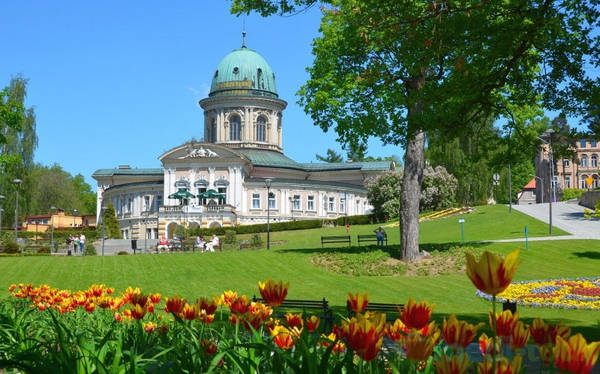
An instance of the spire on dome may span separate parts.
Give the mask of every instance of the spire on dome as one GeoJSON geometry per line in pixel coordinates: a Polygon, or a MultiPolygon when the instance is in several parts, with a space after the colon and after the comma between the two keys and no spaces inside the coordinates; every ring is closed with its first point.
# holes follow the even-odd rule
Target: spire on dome
{"type": "Polygon", "coordinates": [[[242,48],[246,48],[246,32],[244,29],[242,32],[242,48]]]}

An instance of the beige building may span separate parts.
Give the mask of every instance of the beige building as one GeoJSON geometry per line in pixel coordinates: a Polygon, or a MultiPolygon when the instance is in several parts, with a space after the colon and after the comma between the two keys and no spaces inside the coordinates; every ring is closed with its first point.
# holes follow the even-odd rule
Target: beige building
{"type": "MultiPolygon", "coordinates": [[[[600,145],[598,141],[594,139],[581,139],[576,142],[576,155],[575,160],[567,159],[558,160],[554,158],[554,181],[557,196],[562,194],[562,191],[566,188],[586,189],[600,187],[599,173],[600,171],[599,161],[600,155],[600,145]],[[589,188],[586,180],[588,178],[592,178],[592,184],[589,188]]],[[[544,196],[550,196],[550,168],[548,167],[550,158],[548,147],[544,146],[538,156],[536,163],[536,175],[544,179],[544,196]]],[[[541,192],[541,183],[536,186],[536,196],[540,196],[541,192]]]]}
{"type": "Polygon", "coordinates": [[[22,230],[33,232],[47,232],[52,226],[56,229],[61,229],[85,227],[89,226],[94,228],[96,225],[96,215],[74,215],[66,214],[60,209],[57,213],[37,215],[25,216],[23,224],[22,230]]]}
{"type": "Polygon", "coordinates": [[[145,237],[151,239],[164,236],[171,238],[177,225],[204,228],[263,223],[269,218],[271,222],[336,217],[369,213],[372,207],[368,203],[364,181],[369,177],[394,169],[395,165],[392,161],[344,163],[298,163],[283,154],[282,138],[284,130],[283,112],[288,104],[278,96],[275,84],[275,75],[266,61],[256,52],[244,46],[226,55],[212,74],[213,78],[209,96],[199,102],[204,118],[198,132],[204,136],[204,141],[186,143],[172,148],[158,157],[162,167],[153,169],[138,169],[124,166],[114,169],[99,169],[92,175],[98,182],[98,215],[109,200],[113,204],[124,238],[140,239],[145,237]]]}

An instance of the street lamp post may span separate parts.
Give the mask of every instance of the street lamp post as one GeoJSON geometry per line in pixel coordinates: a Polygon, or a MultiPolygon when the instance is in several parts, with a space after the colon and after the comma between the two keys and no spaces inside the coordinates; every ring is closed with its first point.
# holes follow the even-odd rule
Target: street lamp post
{"type": "Polygon", "coordinates": [[[14,226],[15,234],[15,242],[17,242],[18,236],[18,203],[19,187],[22,182],[22,180],[17,178],[12,181],[16,186],[16,192],[15,219],[15,228],[14,226]]]}
{"type": "Polygon", "coordinates": [[[51,252],[54,247],[54,240],[53,236],[54,230],[53,219],[54,213],[53,213],[56,208],[55,206],[51,206],[50,208],[51,220],[51,242],[50,247],[51,245],[51,252]]]}
{"type": "Polygon", "coordinates": [[[102,228],[102,233],[101,231],[102,239],[102,256],[104,256],[104,249],[106,232],[104,216],[106,210],[106,206],[102,206],[101,210],[102,228]]]}
{"type": "Polygon", "coordinates": [[[552,205],[554,185],[553,181],[554,177],[553,174],[554,164],[553,160],[552,141],[552,136],[555,130],[549,129],[541,136],[549,138],[547,142],[543,137],[539,137],[544,143],[549,144],[550,168],[550,190],[549,207],[549,234],[552,235],[552,205]]]}
{"type": "Polygon", "coordinates": [[[73,210],[73,226],[75,229],[76,225],[76,215],[78,211],[77,209],[73,209],[72,212],[73,210]]]}
{"type": "Polygon", "coordinates": [[[541,187],[541,204],[545,203],[544,202],[544,188],[543,179],[539,177],[532,174],[530,174],[531,177],[532,175],[535,179],[540,181],[541,187]]]}
{"type": "Polygon", "coordinates": [[[270,250],[270,190],[272,179],[268,178],[264,180],[265,184],[266,188],[267,186],[267,250],[270,250]]]}

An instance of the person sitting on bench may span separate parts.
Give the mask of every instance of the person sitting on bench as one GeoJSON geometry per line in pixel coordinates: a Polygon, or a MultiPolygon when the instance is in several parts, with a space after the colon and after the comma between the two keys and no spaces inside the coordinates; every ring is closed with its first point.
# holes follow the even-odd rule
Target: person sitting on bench
{"type": "Polygon", "coordinates": [[[215,252],[215,247],[219,247],[219,238],[215,235],[217,234],[213,234],[211,241],[206,244],[206,250],[211,252],[215,252]]]}
{"type": "Polygon", "coordinates": [[[163,236],[160,240],[158,245],[157,248],[159,250],[167,250],[169,249],[168,245],[168,241],[167,241],[166,237],[163,236]]]}
{"type": "Polygon", "coordinates": [[[200,249],[200,251],[204,251],[206,243],[203,238],[202,236],[197,236],[195,242],[194,246],[200,249]]]}

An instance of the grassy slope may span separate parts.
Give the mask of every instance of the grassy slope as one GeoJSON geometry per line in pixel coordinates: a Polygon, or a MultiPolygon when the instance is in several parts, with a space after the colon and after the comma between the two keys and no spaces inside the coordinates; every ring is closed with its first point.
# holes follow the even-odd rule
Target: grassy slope
{"type": "MultiPolygon", "coordinates": [[[[309,260],[311,254],[333,250],[320,248],[320,235],[345,232],[345,228],[325,228],[327,229],[272,233],[272,241],[286,241],[271,250],[222,252],[213,254],[190,254],[89,257],[25,257],[0,259],[0,295],[5,294],[7,285],[16,282],[48,283],[56,287],[76,289],[85,288],[94,282],[108,284],[121,290],[130,285],[141,287],[147,291],[158,292],[168,295],[178,294],[189,297],[219,293],[226,289],[234,289],[249,295],[257,293],[256,282],[265,278],[288,279],[291,283],[289,298],[319,298],[324,296],[341,311],[348,291],[368,291],[373,301],[384,302],[403,302],[411,295],[435,303],[437,317],[453,312],[470,319],[483,319],[490,304],[474,296],[474,288],[466,276],[461,274],[435,277],[351,277],[329,273],[313,266],[309,260]]],[[[599,276],[600,254],[600,241],[563,241],[531,242],[529,251],[525,252],[523,243],[476,244],[506,254],[518,246],[522,249],[523,263],[517,272],[516,279],[536,279],[585,276],[599,276]]],[[[466,216],[467,223],[478,231],[467,232],[467,238],[475,240],[519,236],[517,230],[527,222],[531,233],[543,236],[546,226],[514,211],[511,218],[498,207],[486,207],[475,214],[466,216]]],[[[540,317],[557,320],[561,319],[573,326],[577,326],[589,337],[598,335],[598,312],[537,309],[520,308],[521,315],[527,318],[540,317]]],[[[455,241],[460,234],[456,217],[423,223],[421,242],[426,243],[439,243],[455,241]]],[[[353,237],[358,233],[372,231],[375,226],[355,226],[350,230],[353,237]]],[[[397,242],[397,227],[388,231],[392,242],[397,242]]]]}

